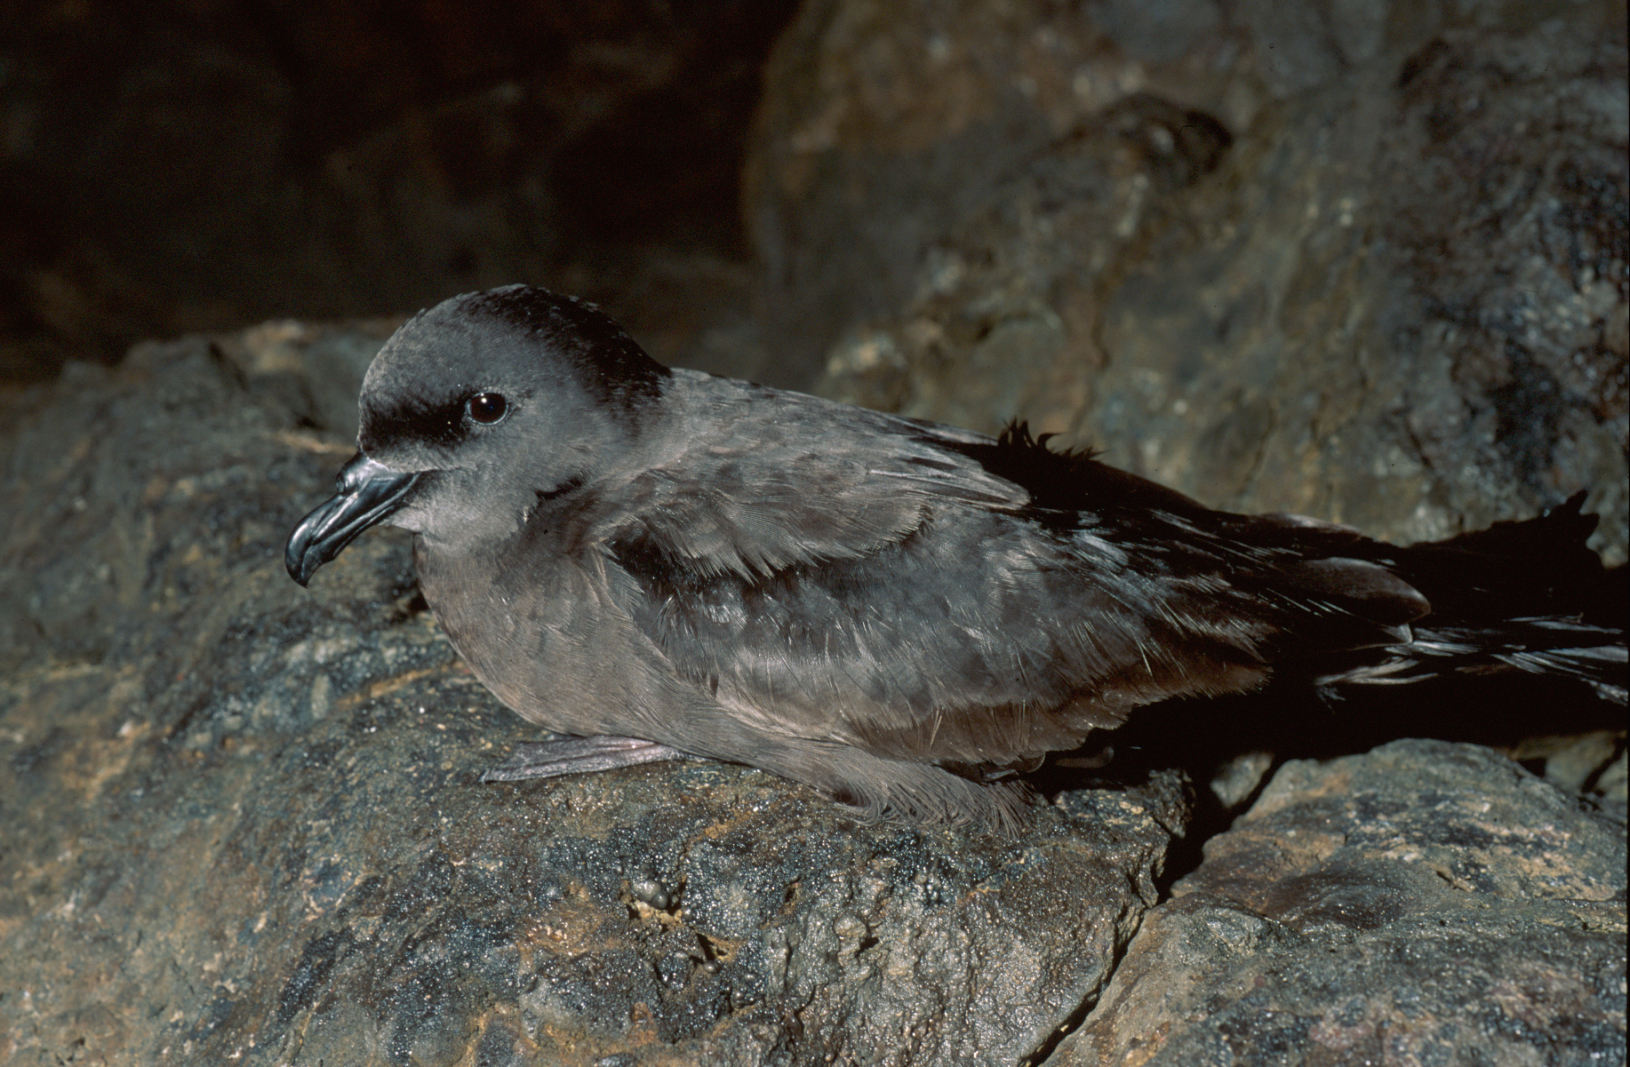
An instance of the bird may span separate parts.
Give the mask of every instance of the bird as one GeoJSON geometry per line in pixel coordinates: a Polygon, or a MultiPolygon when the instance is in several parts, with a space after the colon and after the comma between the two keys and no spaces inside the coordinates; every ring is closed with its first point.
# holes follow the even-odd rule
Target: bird
{"type": "Polygon", "coordinates": [[[541,778],[689,757],[751,765],[814,788],[864,815],[1007,829],[1024,825],[1032,801],[1022,773],[1154,704],[1243,694],[1292,676],[1318,689],[1394,684],[1461,671],[1547,672],[1581,680],[1605,699],[1625,699],[1624,624],[1584,618],[1568,597],[1600,583],[1605,568],[1583,541],[1596,525],[1577,495],[1539,517],[1424,545],[1399,547],[1336,524],[1294,515],[1225,513],[1012,424],[997,437],[656,362],[600,307],[524,283],[453,297],[409,319],[378,352],[361,383],[358,452],[339,472],[335,493],[294,527],[284,553],[288,574],[303,586],[362,532],[381,522],[410,530],[420,591],[461,658],[500,702],[554,737],[520,746],[487,780],[541,778]]]}

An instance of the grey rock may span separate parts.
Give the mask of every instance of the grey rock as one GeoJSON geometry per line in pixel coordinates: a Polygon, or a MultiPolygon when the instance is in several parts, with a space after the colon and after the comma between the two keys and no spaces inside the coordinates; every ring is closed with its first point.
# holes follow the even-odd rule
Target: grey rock
{"type": "MultiPolygon", "coordinates": [[[[1248,4],[1220,7],[1221,23],[1175,57],[1149,56],[1117,5],[899,8],[855,1],[809,5],[772,63],[749,208],[770,274],[763,300],[773,336],[794,338],[826,372],[814,390],[858,403],[989,431],[1015,415],[1215,507],[1318,515],[1400,541],[1428,540],[1534,511],[1581,487],[1605,519],[1595,545],[1622,561],[1626,542],[1626,205],[1625,40],[1621,4],[1587,3],[1548,23],[1532,8],[1248,4]],[[943,62],[920,63],[912,42],[940,42],[943,62]],[[847,47],[863,26],[873,44],[847,47]]],[[[1148,17],[1215,18],[1201,5],[1159,5],[1148,17]]]]}
{"type": "Polygon", "coordinates": [[[857,823],[852,811],[759,771],[717,764],[665,764],[542,783],[482,787],[476,773],[528,731],[463,670],[413,591],[405,541],[381,535],[354,546],[315,600],[286,581],[278,550],[312,482],[346,453],[314,400],[338,384],[294,388],[267,369],[329,350],[308,372],[354,383],[355,359],[377,335],[257,333],[144,347],[116,372],[77,370],[52,387],[7,396],[0,599],[7,659],[0,683],[0,988],[0,1047],[7,1058],[181,1064],[451,1063],[1008,1064],[1046,1057],[1085,1016],[1094,1042],[1166,1032],[1177,1063],[1188,1032],[1143,1030],[1129,998],[1194,989],[1240,1043],[1266,1050],[1323,1047],[1355,1064],[1376,1047],[1381,1020],[1419,996],[1478,1048],[1613,1050],[1624,1029],[1610,1002],[1623,972],[1623,825],[1581,812],[1576,800],[1479,748],[1410,743],[1329,765],[1284,768],[1245,820],[1162,905],[1158,872],[1190,819],[1181,775],[1157,771],[1141,786],[1066,790],[1015,840],[951,828],[857,823]],[[1273,985],[1279,973],[1322,975],[1315,984],[1273,985]],[[295,346],[276,360],[254,352],[263,342],[295,346]]]}
{"type": "Polygon", "coordinates": [[[0,1058],[127,1063],[766,1063],[1011,1064],[1028,1056],[1101,991],[1140,914],[1157,898],[1155,879],[1187,808],[1180,775],[1154,776],[1143,789],[1064,792],[1020,838],[857,821],[853,811],[767,774],[736,766],[670,764],[519,786],[478,784],[478,771],[529,731],[463,670],[415,594],[404,539],[378,536],[354,547],[316,600],[282,574],[279,544],[310,492],[343,452],[320,399],[353,377],[371,334],[267,330],[142,347],[116,371],[74,370],[54,385],[7,397],[0,601],[6,671],[0,682],[0,811],[0,1058]]]}
{"type": "Polygon", "coordinates": [[[1208,841],[1204,863],[1173,886],[1172,898],[1150,911],[1107,993],[1051,1063],[1180,1065],[1349,1064],[1384,1061],[1445,1064],[1618,1063],[1625,1057],[1625,826],[1485,748],[1401,740],[1362,756],[1286,764],[1235,828],[1208,841]]]}

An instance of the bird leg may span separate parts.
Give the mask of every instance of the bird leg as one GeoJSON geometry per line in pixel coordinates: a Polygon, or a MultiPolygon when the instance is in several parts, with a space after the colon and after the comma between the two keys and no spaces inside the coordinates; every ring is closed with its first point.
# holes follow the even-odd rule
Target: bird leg
{"type": "Polygon", "coordinates": [[[626,736],[601,735],[588,737],[566,737],[551,741],[518,743],[506,761],[485,770],[479,779],[482,783],[552,777],[612,769],[669,759],[706,759],[654,742],[626,736]]]}

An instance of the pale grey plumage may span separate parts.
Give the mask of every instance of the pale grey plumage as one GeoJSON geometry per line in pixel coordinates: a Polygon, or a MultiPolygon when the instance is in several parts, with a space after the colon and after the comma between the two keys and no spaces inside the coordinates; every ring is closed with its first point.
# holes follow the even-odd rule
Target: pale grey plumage
{"type": "Polygon", "coordinates": [[[1139,706],[1177,695],[1234,693],[1260,684],[1279,662],[1372,647],[1397,658],[1429,601],[1391,569],[1393,548],[1308,519],[1229,516],[1081,456],[1054,455],[1015,432],[1002,440],[656,364],[596,308],[540,290],[517,286],[452,299],[410,321],[381,351],[364,380],[359,454],[339,495],[297,528],[289,546],[289,570],[302,581],[368,524],[385,520],[415,532],[415,561],[425,597],[476,675],[521,716],[561,733],[614,736],[604,748],[580,747],[537,773],[629,763],[679,752],[754,764],[859,803],[929,818],[974,818],[995,825],[1014,816],[1019,793],[977,774],[1071,747],[1139,706]]]}

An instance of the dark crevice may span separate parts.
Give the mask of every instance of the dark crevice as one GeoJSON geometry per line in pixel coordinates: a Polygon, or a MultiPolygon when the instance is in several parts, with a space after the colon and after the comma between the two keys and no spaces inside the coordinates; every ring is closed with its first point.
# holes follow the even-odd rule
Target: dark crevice
{"type": "Polygon", "coordinates": [[[1019,1061],[1019,1067],[1042,1067],[1054,1054],[1063,1041],[1078,1030],[1101,1002],[1102,993],[1109,985],[1141,929],[1141,920],[1125,940],[1117,945],[1098,989],[1079,1004],[1027,1055],[1019,1061]]]}

